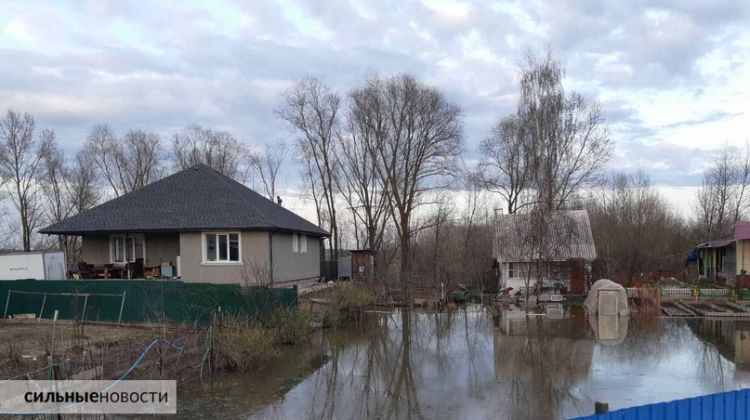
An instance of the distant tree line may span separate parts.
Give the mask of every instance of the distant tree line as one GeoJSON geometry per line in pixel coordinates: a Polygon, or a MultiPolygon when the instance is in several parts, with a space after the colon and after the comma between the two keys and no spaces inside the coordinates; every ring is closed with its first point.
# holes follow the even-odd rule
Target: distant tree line
{"type": "MultiPolygon", "coordinates": [[[[726,147],[704,174],[692,218],[685,218],[673,210],[652,186],[646,173],[613,174],[606,171],[614,150],[601,105],[564,88],[565,66],[550,53],[539,55],[529,54],[519,72],[518,101],[512,113],[500,115],[478,147],[479,161],[469,164],[464,160],[463,111],[442,92],[409,74],[391,76],[369,75],[346,89],[337,90],[316,78],[306,77],[282,93],[276,113],[291,129],[296,141],[290,150],[281,143],[254,148],[225,131],[191,125],[165,140],[155,133],[136,129],[117,134],[108,125],[96,125],[91,129],[82,147],[70,157],[62,151],[52,130],[37,129],[33,116],[9,109],[0,121],[0,199],[12,203],[11,226],[3,226],[1,240],[18,237],[21,250],[50,246],[32,234],[44,224],[56,222],[94,206],[105,199],[126,194],[178,170],[202,163],[243,183],[250,184],[273,201],[279,193],[279,173],[287,160],[298,160],[306,198],[314,204],[318,223],[332,233],[320,257],[333,260],[346,248],[369,249],[375,251],[377,272],[402,284],[421,278],[432,286],[460,283],[486,284],[491,270],[494,213],[529,213],[539,226],[534,242],[536,259],[546,258],[541,249],[552,250],[543,227],[551,212],[566,209],[588,209],[598,253],[610,277],[629,279],[652,272],[679,273],[684,256],[696,242],[730,235],[735,222],[748,216],[750,172],[750,151],[726,147]]],[[[75,249],[75,240],[61,237],[56,245],[75,249]]]]}
{"type": "MultiPolygon", "coordinates": [[[[107,125],[95,125],[89,132],[82,147],[72,156],[67,155],[59,145],[54,131],[47,129],[38,130],[33,115],[9,109],[0,121],[0,200],[11,202],[15,214],[7,214],[3,221],[11,223],[2,226],[0,240],[6,244],[18,243],[23,251],[47,248],[53,244],[33,233],[45,225],[57,222],[95,206],[106,199],[123,195],[136,190],[157,180],[169,173],[202,163],[241,182],[257,179],[257,189],[271,200],[275,200],[279,181],[278,176],[281,167],[287,158],[285,144],[277,144],[272,147],[253,149],[227,132],[196,126],[189,126],[165,142],[155,133],[136,129],[130,130],[119,136],[107,125]]],[[[78,248],[76,238],[60,237],[54,245],[69,251],[67,255],[74,256],[78,248]]]]}

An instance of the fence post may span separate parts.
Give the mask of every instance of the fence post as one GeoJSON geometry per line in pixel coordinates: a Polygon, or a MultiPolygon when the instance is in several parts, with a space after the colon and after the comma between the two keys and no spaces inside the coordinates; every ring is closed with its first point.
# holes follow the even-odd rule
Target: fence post
{"type": "Polygon", "coordinates": [[[85,318],[85,313],[87,305],[88,295],[89,294],[85,294],[84,297],[84,301],[83,310],[81,316],[81,323],[83,323],[85,318]]]}
{"type": "Polygon", "coordinates": [[[47,293],[45,293],[43,299],[38,319],[38,323],[39,323],[42,317],[43,311],[46,303],[47,293]]]}
{"type": "Polygon", "coordinates": [[[126,295],[126,291],[123,291],[122,296],[121,304],[119,312],[118,320],[117,325],[119,327],[121,322],[122,314],[123,312],[125,299],[126,295]]]}
{"type": "Polygon", "coordinates": [[[6,300],[5,308],[4,312],[3,319],[6,319],[9,306],[10,297],[13,290],[9,289],[8,292],[6,300]]]}

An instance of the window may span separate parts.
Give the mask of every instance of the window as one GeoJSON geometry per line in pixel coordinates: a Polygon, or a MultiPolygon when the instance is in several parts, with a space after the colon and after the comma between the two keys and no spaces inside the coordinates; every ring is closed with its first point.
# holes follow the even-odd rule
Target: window
{"type": "Polygon", "coordinates": [[[515,278],[515,270],[514,263],[508,263],[508,278],[515,278]]]}
{"type": "Polygon", "coordinates": [[[213,263],[240,262],[240,233],[204,233],[204,262],[213,263]]]}
{"type": "MultiPolygon", "coordinates": [[[[110,240],[111,242],[111,261],[117,263],[134,262],[136,258],[136,247],[137,245],[135,237],[123,235],[113,235],[110,240]]],[[[142,244],[142,240],[138,248],[143,254],[142,244]]]]}
{"type": "Polygon", "coordinates": [[[299,235],[295,233],[295,234],[292,235],[292,253],[294,254],[299,253],[299,235]]]}
{"type": "Polygon", "coordinates": [[[300,249],[300,253],[305,254],[307,254],[307,236],[305,235],[300,235],[300,242],[301,240],[300,249]]]}

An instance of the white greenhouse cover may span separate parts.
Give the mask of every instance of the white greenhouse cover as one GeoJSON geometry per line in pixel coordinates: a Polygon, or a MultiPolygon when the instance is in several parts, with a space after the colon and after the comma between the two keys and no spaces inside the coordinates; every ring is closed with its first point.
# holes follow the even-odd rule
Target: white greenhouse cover
{"type": "Polygon", "coordinates": [[[613,316],[619,315],[624,316],[629,316],[629,310],[627,298],[627,293],[624,287],[608,279],[600,279],[593,284],[584,303],[588,315],[613,316]]]}

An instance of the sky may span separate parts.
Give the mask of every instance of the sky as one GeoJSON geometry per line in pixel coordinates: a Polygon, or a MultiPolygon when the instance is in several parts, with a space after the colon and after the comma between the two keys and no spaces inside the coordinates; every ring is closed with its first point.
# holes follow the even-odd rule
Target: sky
{"type": "MultiPolygon", "coordinates": [[[[387,75],[409,72],[439,89],[463,109],[467,161],[477,160],[476,147],[498,118],[515,110],[519,65],[525,52],[551,49],[567,66],[565,89],[578,91],[603,106],[615,152],[609,169],[620,171],[644,170],[674,203],[686,200],[685,192],[700,182],[701,173],[712,154],[725,144],[743,145],[750,140],[750,1],[674,1],[498,1],[476,2],[432,1],[178,1],[107,2],[103,1],[3,1],[0,7],[0,110],[11,108],[35,115],[38,127],[54,129],[63,148],[75,152],[93,125],[107,122],[118,134],[135,127],[156,132],[166,139],[190,123],[222,129],[251,145],[294,140],[294,134],[274,115],[282,91],[304,76],[317,76],[343,92],[372,72],[387,75]]],[[[300,180],[288,173],[284,181],[291,187],[300,180]]]]}

